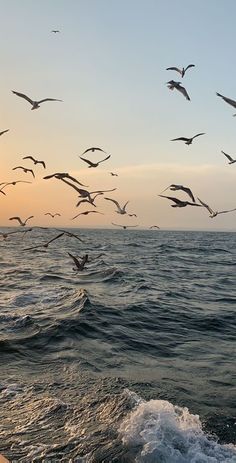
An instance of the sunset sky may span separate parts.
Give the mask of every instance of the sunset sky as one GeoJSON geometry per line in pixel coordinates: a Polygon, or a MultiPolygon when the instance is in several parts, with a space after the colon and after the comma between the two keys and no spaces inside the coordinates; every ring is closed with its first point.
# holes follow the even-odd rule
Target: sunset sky
{"type": "MultiPolygon", "coordinates": [[[[167,2],[156,0],[44,0],[38,2],[31,0],[0,0],[1,82],[0,131],[9,128],[9,132],[0,137],[1,165],[1,181],[30,180],[33,184],[20,184],[6,188],[7,196],[0,196],[0,226],[18,225],[7,220],[13,215],[24,217],[34,215],[31,225],[87,227],[110,227],[112,221],[121,224],[137,224],[143,228],[156,224],[163,228],[221,229],[236,230],[236,213],[220,215],[212,220],[205,209],[190,207],[180,209],[171,207],[172,202],[157,196],[171,183],[182,184],[191,188],[194,194],[216,210],[236,208],[236,164],[229,165],[221,150],[236,158],[235,132],[236,124],[235,109],[216,96],[216,92],[236,100],[234,44],[236,37],[235,27],[236,5],[235,0],[171,0],[167,2]],[[77,209],[78,194],[59,180],[43,180],[43,176],[54,172],[68,172],[88,186],[88,190],[118,188],[115,192],[107,194],[123,205],[129,199],[128,212],[137,214],[137,218],[117,215],[113,204],[99,197],[97,201],[97,210],[104,213],[85,216],[70,220],[76,213],[94,209],[85,205],[77,209]],[[99,146],[112,156],[96,169],[89,169],[78,156],[90,146],[99,146]],[[178,73],[164,70],[170,66],[186,66],[192,62],[196,66],[188,71],[182,82],[191,97],[190,103],[177,91],[170,92],[165,83],[170,80],[182,81],[178,73]],[[25,93],[34,100],[49,97],[62,99],[63,102],[47,102],[33,112],[29,103],[13,94],[11,90],[25,93]],[[200,131],[207,134],[196,139],[191,146],[169,140],[181,136],[191,137],[200,131]],[[20,171],[11,171],[19,164],[34,169],[36,179],[20,171]],[[26,154],[45,161],[47,169],[22,159],[26,154]],[[47,211],[60,213],[63,217],[53,219],[43,216],[47,211]],[[51,33],[52,29],[60,29],[59,35],[51,33]],[[119,177],[111,177],[110,171],[117,173],[119,177]]],[[[183,192],[165,191],[167,195],[188,199],[183,192]]],[[[102,159],[104,153],[89,153],[88,158],[92,160],[102,159]]]]}

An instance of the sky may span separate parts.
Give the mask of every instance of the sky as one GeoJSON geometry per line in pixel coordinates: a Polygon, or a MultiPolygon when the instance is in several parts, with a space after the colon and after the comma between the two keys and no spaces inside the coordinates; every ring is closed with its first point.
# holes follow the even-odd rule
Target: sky
{"type": "MultiPolygon", "coordinates": [[[[221,150],[236,158],[234,108],[216,96],[216,92],[236,100],[234,44],[236,37],[235,27],[236,5],[235,0],[171,0],[167,2],[156,0],[44,0],[37,2],[30,0],[0,0],[1,82],[0,130],[11,129],[0,137],[1,171],[0,181],[25,180],[33,182],[8,187],[0,198],[0,226],[14,225],[8,217],[35,215],[29,225],[81,227],[112,227],[111,222],[147,228],[152,225],[174,229],[236,230],[236,212],[220,215],[211,220],[206,209],[199,207],[171,208],[172,201],[157,196],[172,183],[190,187],[194,194],[217,211],[236,208],[236,164],[229,165],[221,150]],[[100,214],[81,215],[76,220],[70,220],[76,213],[94,209],[83,205],[77,209],[78,194],[57,179],[44,180],[43,176],[54,172],[68,172],[87,185],[89,191],[118,188],[108,195],[122,205],[129,200],[127,212],[137,214],[137,218],[118,215],[114,204],[99,197],[96,204],[100,214]],[[90,170],[79,157],[90,146],[99,146],[111,155],[111,159],[90,170]],[[185,74],[183,82],[191,98],[190,103],[177,91],[170,91],[165,83],[169,80],[181,81],[180,75],[165,68],[172,66],[182,67],[192,63],[196,65],[185,74]],[[12,90],[24,93],[35,100],[47,97],[58,98],[64,102],[44,102],[38,110],[31,111],[29,103],[13,94],[12,90]],[[189,146],[169,140],[181,136],[190,137],[200,132],[206,132],[189,146]],[[28,154],[46,162],[46,170],[40,165],[35,166],[28,160],[21,159],[28,154]],[[12,168],[21,165],[34,169],[36,179],[29,174],[12,168]],[[59,212],[62,216],[53,219],[43,214],[59,212]],[[52,34],[51,29],[59,29],[60,33],[52,34]],[[118,173],[118,177],[111,177],[110,172],[118,173]]],[[[185,192],[165,191],[166,195],[187,199],[185,192]]],[[[100,152],[88,154],[89,159],[96,161],[102,159],[100,152]]]]}

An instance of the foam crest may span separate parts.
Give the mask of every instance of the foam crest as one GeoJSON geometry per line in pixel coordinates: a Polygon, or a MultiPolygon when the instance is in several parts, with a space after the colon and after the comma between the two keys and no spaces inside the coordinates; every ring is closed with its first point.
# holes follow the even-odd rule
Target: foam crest
{"type": "MultiPolygon", "coordinates": [[[[134,462],[139,463],[236,463],[236,447],[232,445],[222,445],[208,435],[204,433],[199,416],[191,414],[188,409],[173,405],[172,403],[162,400],[151,400],[147,402],[139,399],[134,410],[130,413],[122,423],[119,430],[123,444],[127,447],[136,450],[137,454],[134,462]]],[[[131,393],[131,398],[136,398],[131,393]]]]}

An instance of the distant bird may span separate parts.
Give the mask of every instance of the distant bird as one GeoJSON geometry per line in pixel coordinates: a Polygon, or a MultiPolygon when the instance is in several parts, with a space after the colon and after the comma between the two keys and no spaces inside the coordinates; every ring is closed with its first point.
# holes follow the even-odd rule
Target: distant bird
{"type": "Polygon", "coordinates": [[[103,198],[106,200],[108,200],[112,202],[117,206],[117,210],[115,212],[119,213],[117,214],[121,214],[123,215],[127,213],[126,211],[126,207],[129,202],[129,201],[126,202],[122,208],[117,201],[113,199],[105,197],[103,198]]]}
{"type": "Polygon", "coordinates": [[[198,134],[194,136],[189,138],[185,137],[181,137],[170,140],[173,141],[184,141],[186,145],[188,145],[192,144],[193,140],[194,139],[199,136],[206,134],[204,133],[198,133],[198,134]]]}
{"type": "Polygon", "coordinates": [[[9,130],[10,129],[5,129],[7,130],[4,130],[0,132],[0,136],[4,135],[3,134],[8,132],[9,130]]]}
{"type": "Polygon", "coordinates": [[[79,201],[76,205],[76,207],[80,207],[78,206],[83,203],[88,203],[95,207],[97,207],[95,203],[94,202],[97,196],[103,195],[104,194],[100,192],[98,193],[92,198],[91,195],[87,200],[86,198],[79,201]]]}
{"type": "Polygon", "coordinates": [[[6,186],[10,185],[14,185],[14,186],[18,183],[25,183],[30,184],[33,182],[27,181],[18,180],[18,181],[7,182],[3,184],[6,186]]]}
{"type": "MultiPolygon", "coordinates": [[[[219,93],[216,92],[216,95],[220,97],[227,103],[235,108],[236,108],[236,101],[224,96],[219,93]]],[[[234,116],[236,115],[235,113],[234,116]]]]}
{"type": "Polygon", "coordinates": [[[228,159],[230,162],[227,164],[231,164],[236,163],[236,159],[234,159],[229,155],[227,154],[223,151],[220,152],[225,155],[228,159]]]}
{"type": "Polygon", "coordinates": [[[157,228],[155,229],[160,229],[160,227],[155,225],[148,227],[151,229],[157,228]]]}
{"type": "Polygon", "coordinates": [[[213,218],[217,216],[217,215],[231,212],[236,211],[236,208],[230,210],[222,211],[213,211],[211,207],[205,203],[199,198],[197,198],[199,202],[200,202],[202,206],[206,208],[210,213],[210,216],[208,217],[213,218]]]}
{"type": "Polygon", "coordinates": [[[191,189],[182,185],[171,184],[171,185],[166,188],[166,189],[162,191],[162,193],[168,189],[173,190],[171,191],[176,191],[181,190],[188,194],[190,198],[191,198],[194,203],[195,201],[195,199],[191,190],[189,190],[191,189]]]}
{"type": "Polygon", "coordinates": [[[35,216],[30,216],[23,222],[20,217],[16,216],[17,217],[12,217],[8,219],[11,220],[17,220],[20,224],[21,226],[25,226],[28,220],[34,217],[35,216]]]}
{"type": "Polygon", "coordinates": [[[42,247],[47,248],[48,248],[49,244],[53,242],[59,238],[64,235],[64,232],[63,232],[59,234],[48,241],[49,242],[43,243],[35,246],[31,246],[33,247],[23,249],[23,251],[27,251],[37,249],[42,247]]]}
{"type": "Polygon", "coordinates": [[[51,33],[56,33],[54,34],[59,33],[60,33],[60,30],[51,30],[51,33]]]}
{"type": "Polygon", "coordinates": [[[185,69],[184,66],[182,69],[175,67],[171,67],[165,69],[167,70],[174,70],[181,74],[182,79],[183,78],[187,70],[192,67],[196,67],[195,66],[194,64],[192,64],[188,65],[185,69]]]}
{"type": "Polygon", "coordinates": [[[113,176],[118,176],[118,174],[111,172],[110,171],[110,175],[113,176]]]}
{"type": "Polygon", "coordinates": [[[35,179],[35,175],[33,170],[31,169],[26,168],[22,166],[18,166],[13,168],[12,169],[12,170],[21,169],[25,172],[23,173],[27,173],[30,172],[33,176],[35,179]]]}
{"type": "Polygon", "coordinates": [[[171,91],[172,90],[176,89],[177,90],[188,100],[190,101],[190,98],[186,90],[181,84],[180,82],[177,82],[173,80],[172,80],[168,82],[167,81],[168,87],[171,91]]]}
{"type": "Polygon", "coordinates": [[[132,214],[128,214],[128,216],[132,217],[136,217],[138,216],[134,213],[132,214]]]}
{"type": "Polygon", "coordinates": [[[0,232],[0,236],[2,236],[3,240],[5,240],[9,237],[8,236],[13,234],[20,233],[22,234],[23,232],[23,238],[24,236],[27,232],[33,231],[32,230],[32,228],[26,230],[22,230],[24,231],[19,230],[7,232],[0,232]]]}
{"type": "Polygon", "coordinates": [[[47,98],[37,101],[35,101],[31,99],[27,96],[25,94],[14,91],[12,91],[12,93],[24,99],[29,102],[32,106],[31,110],[34,110],[39,108],[41,103],[48,101],[59,101],[61,102],[62,100],[51,98],[47,98]]]}
{"type": "Polygon", "coordinates": [[[80,182],[78,180],[67,173],[55,173],[46,176],[42,178],[45,179],[49,179],[54,177],[58,179],[62,180],[66,178],[71,180],[81,186],[88,187],[80,182]]]}
{"type": "Polygon", "coordinates": [[[21,159],[30,159],[34,162],[35,166],[37,164],[42,164],[42,165],[46,170],[46,166],[44,161],[41,161],[37,160],[32,156],[26,156],[21,159]]]}
{"type": "Polygon", "coordinates": [[[110,155],[108,155],[108,156],[100,161],[99,161],[95,163],[87,159],[85,159],[80,156],[80,159],[87,163],[90,166],[88,166],[89,168],[98,167],[99,164],[107,160],[112,156],[110,155]]]}
{"type": "Polygon", "coordinates": [[[53,214],[49,212],[44,214],[45,215],[49,215],[53,218],[55,218],[57,216],[61,216],[61,214],[57,213],[53,214]]]}
{"type": "Polygon", "coordinates": [[[83,155],[88,152],[90,152],[88,151],[94,152],[95,150],[103,152],[106,154],[106,152],[102,149],[98,147],[92,147],[87,149],[81,154],[83,155]]]}
{"type": "Polygon", "coordinates": [[[112,225],[120,227],[124,229],[136,227],[139,225],[121,225],[113,223],[112,224],[112,225]]]}
{"type": "Polygon", "coordinates": [[[165,196],[160,194],[158,196],[169,199],[175,203],[174,206],[172,203],[171,207],[185,207],[189,205],[192,206],[198,206],[202,207],[200,205],[196,203],[192,203],[188,201],[182,201],[177,198],[173,197],[165,196]]]}
{"type": "Polygon", "coordinates": [[[76,270],[75,267],[73,270],[83,271],[86,263],[88,262],[88,254],[85,254],[81,259],[81,261],[79,261],[77,257],[73,255],[68,252],[68,254],[74,262],[76,266],[76,270]]]}
{"type": "Polygon", "coordinates": [[[56,230],[65,233],[63,234],[69,237],[74,238],[75,238],[81,242],[84,242],[78,235],[68,231],[68,230],[57,229],[56,227],[56,230]]]}
{"type": "Polygon", "coordinates": [[[82,212],[78,214],[72,218],[70,219],[72,220],[76,218],[81,215],[87,215],[91,213],[98,213],[104,215],[104,214],[98,211],[97,211],[91,210],[93,211],[88,211],[82,212]]]}

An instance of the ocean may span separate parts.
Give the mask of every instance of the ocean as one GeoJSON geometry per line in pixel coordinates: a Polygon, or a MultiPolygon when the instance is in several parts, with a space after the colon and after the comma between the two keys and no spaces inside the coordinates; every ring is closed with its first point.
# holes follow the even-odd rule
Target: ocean
{"type": "Polygon", "coordinates": [[[0,452],[12,462],[77,463],[236,463],[236,359],[235,350],[236,328],[236,233],[150,230],[132,230],[72,229],[83,241],[64,235],[48,247],[25,251],[29,247],[43,243],[59,234],[56,230],[35,228],[30,233],[10,235],[6,240],[0,239],[1,254],[0,295],[0,452]],[[88,253],[90,260],[82,273],[73,270],[74,264],[68,253],[79,256],[88,253]]]}

